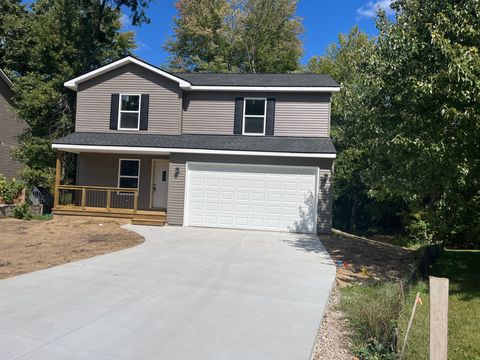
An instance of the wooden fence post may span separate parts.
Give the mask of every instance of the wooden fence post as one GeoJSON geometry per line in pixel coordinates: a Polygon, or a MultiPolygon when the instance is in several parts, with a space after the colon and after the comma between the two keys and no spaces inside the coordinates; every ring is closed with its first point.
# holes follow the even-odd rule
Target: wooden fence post
{"type": "Polygon", "coordinates": [[[107,191],[106,206],[107,211],[110,211],[111,194],[111,193],[112,192],[108,189],[107,191]]]}
{"type": "Polygon", "coordinates": [[[85,210],[86,204],[86,188],[84,187],[82,187],[81,198],[81,206],[83,210],[85,210]]]}
{"type": "Polygon", "coordinates": [[[449,284],[449,280],[446,278],[430,277],[429,278],[430,302],[430,360],[447,360],[448,354],[448,306],[449,284]]]}

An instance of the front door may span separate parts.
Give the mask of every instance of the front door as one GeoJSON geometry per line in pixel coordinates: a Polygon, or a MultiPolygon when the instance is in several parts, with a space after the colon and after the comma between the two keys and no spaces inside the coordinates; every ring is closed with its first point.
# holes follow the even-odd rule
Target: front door
{"type": "Polygon", "coordinates": [[[168,181],[168,172],[169,164],[168,160],[154,160],[152,166],[153,166],[152,197],[152,207],[157,208],[167,208],[168,181]]]}

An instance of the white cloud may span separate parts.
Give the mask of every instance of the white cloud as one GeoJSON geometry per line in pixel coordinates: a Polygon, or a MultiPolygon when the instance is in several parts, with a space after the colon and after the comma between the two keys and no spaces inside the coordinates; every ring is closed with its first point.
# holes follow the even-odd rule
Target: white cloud
{"type": "Polygon", "coordinates": [[[375,16],[377,10],[380,9],[385,11],[387,15],[393,15],[394,13],[393,9],[391,9],[390,5],[392,2],[392,0],[378,0],[372,1],[370,0],[370,1],[359,8],[357,9],[357,13],[360,18],[364,17],[367,18],[371,18],[375,16]]]}
{"type": "Polygon", "coordinates": [[[126,27],[130,25],[130,20],[128,16],[129,15],[127,15],[123,13],[122,13],[120,17],[120,22],[122,27],[126,27]]]}

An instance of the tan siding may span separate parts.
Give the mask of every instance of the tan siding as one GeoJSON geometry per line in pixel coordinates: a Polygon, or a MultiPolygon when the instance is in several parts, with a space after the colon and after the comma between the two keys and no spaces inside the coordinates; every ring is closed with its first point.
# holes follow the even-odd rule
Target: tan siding
{"type": "Polygon", "coordinates": [[[282,95],[277,97],[275,113],[275,125],[274,134],[277,136],[304,136],[308,137],[312,136],[325,137],[329,136],[329,126],[330,118],[329,107],[330,101],[328,96],[315,94],[302,94],[298,95],[282,95]]]}
{"type": "Polygon", "coordinates": [[[78,155],[77,168],[77,185],[96,186],[118,187],[118,173],[119,159],[140,159],[141,163],[140,168],[139,201],[139,209],[150,209],[151,171],[152,160],[162,158],[158,156],[145,156],[122,154],[105,154],[83,153],[78,155]]]}
{"type": "Polygon", "coordinates": [[[7,178],[18,177],[19,175],[19,171],[22,167],[20,163],[12,160],[11,151],[18,143],[16,137],[22,133],[28,127],[26,123],[18,119],[11,103],[11,99],[13,94],[9,86],[0,77],[0,174],[4,174],[7,178]]]}
{"type": "Polygon", "coordinates": [[[333,194],[331,177],[333,164],[333,159],[297,158],[261,157],[222,155],[180,154],[171,154],[168,205],[167,211],[168,223],[172,225],[182,225],[184,213],[186,162],[214,162],[223,163],[284,165],[297,166],[318,166],[320,171],[318,217],[318,232],[328,232],[331,230],[332,216],[332,198],[333,194]],[[178,177],[174,179],[174,174],[177,166],[179,170],[178,177]],[[324,175],[329,175],[325,179],[324,175]]]}
{"type": "Polygon", "coordinates": [[[185,94],[184,98],[183,113],[183,119],[182,132],[190,134],[223,134],[229,135],[233,134],[233,129],[235,100],[235,95],[227,93],[205,93],[194,92],[185,94]]]}
{"type": "Polygon", "coordinates": [[[168,224],[173,225],[183,225],[185,190],[185,162],[177,162],[171,160],[170,165],[169,174],[168,195],[167,216],[167,220],[168,224]],[[176,168],[179,169],[177,177],[176,173],[176,168]]]}
{"type": "Polygon", "coordinates": [[[330,96],[323,94],[311,94],[307,93],[297,94],[237,93],[217,92],[191,92],[184,95],[182,132],[190,134],[233,134],[234,110],[234,102],[236,97],[276,97],[275,122],[274,136],[313,136],[324,137],[329,136],[330,108],[330,96]]]}
{"type": "Polygon", "coordinates": [[[133,64],[129,64],[81,84],[77,95],[76,132],[112,132],[109,128],[111,93],[121,93],[150,94],[148,132],[160,134],[180,134],[181,120],[181,91],[176,83],[150,71],[133,64]]]}

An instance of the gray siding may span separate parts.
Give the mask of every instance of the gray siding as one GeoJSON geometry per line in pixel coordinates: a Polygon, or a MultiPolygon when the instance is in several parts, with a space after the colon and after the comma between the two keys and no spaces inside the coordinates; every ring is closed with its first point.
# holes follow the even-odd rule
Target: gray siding
{"type": "Polygon", "coordinates": [[[318,206],[317,231],[319,233],[330,233],[332,228],[332,215],[333,193],[333,167],[330,169],[320,169],[319,193],[318,206]]]}
{"type": "Polygon", "coordinates": [[[333,163],[333,159],[296,158],[292,158],[245,156],[219,155],[183,154],[173,153],[170,157],[170,162],[169,195],[168,201],[167,216],[168,223],[172,225],[182,225],[184,212],[185,180],[186,162],[212,162],[227,163],[250,164],[288,165],[293,166],[317,166],[321,169],[320,174],[321,174],[319,195],[319,201],[318,232],[328,232],[331,228],[331,203],[332,199],[331,184],[331,171],[333,163]],[[174,177],[176,167],[179,169],[178,176],[174,177]],[[324,174],[328,174],[328,181],[325,181],[324,174]]]}
{"type": "Polygon", "coordinates": [[[176,157],[171,157],[170,161],[169,176],[168,193],[167,218],[168,225],[183,225],[184,209],[185,185],[185,172],[186,167],[185,162],[181,159],[176,160],[176,157]],[[176,168],[178,168],[178,173],[175,172],[176,168]]]}
{"type": "Polygon", "coordinates": [[[139,203],[138,204],[139,209],[150,209],[151,179],[151,167],[153,159],[160,159],[166,157],[156,156],[133,155],[123,154],[109,154],[87,153],[82,153],[78,155],[77,166],[77,185],[92,186],[97,186],[118,187],[118,173],[119,159],[140,159],[139,203]]]}
{"type": "Polygon", "coordinates": [[[160,134],[180,134],[181,128],[181,91],[176,83],[159,75],[134,64],[128,64],[124,66],[90,80],[80,85],[77,95],[76,125],[75,132],[103,132],[118,131],[109,129],[111,93],[150,94],[148,132],[160,134]]]}
{"type": "Polygon", "coordinates": [[[182,132],[190,134],[217,134],[228,135],[233,134],[234,110],[234,101],[236,97],[276,97],[274,136],[291,136],[324,137],[330,136],[330,96],[326,94],[315,94],[305,93],[301,94],[271,93],[249,93],[215,92],[190,92],[184,94],[182,132]]]}
{"type": "Polygon", "coordinates": [[[7,178],[18,177],[19,175],[19,171],[22,167],[20,163],[11,159],[11,150],[18,145],[17,138],[28,126],[25,122],[20,120],[16,115],[11,100],[13,94],[9,86],[0,77],[0,174],[4,174],[7,178]]]}

